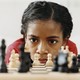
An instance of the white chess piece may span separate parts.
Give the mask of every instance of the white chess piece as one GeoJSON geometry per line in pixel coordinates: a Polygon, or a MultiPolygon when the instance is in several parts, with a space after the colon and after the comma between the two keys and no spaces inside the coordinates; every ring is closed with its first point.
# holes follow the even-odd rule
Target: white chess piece
{"type": "Polygon", "coordinates": [[[26,42],[25,45],[24,52],[28,52],[29,48],[28,50],[28,44],[26,42]]]}
{"type": "Polygon", "coordinates": [[[67,47],[65,49],[68,54],[69,54],[69,46],[65,46],[67,47]]]}
{"type": "Polygon", "coordinates": [[[69,47],[67,45],[64,50],[64,46],[62,46],[61,49],[62,53],[68,55],[69,53],[69,47]]]}
{"type": "Polygon", "coordinates": [[[73,56],[76,56],[73,52],[69,52],[68,59],[68,68],[71,68],[72,66],[72,60],[73,56]]]}
{"type": "Polygon", "coordinates": [[[46,67],[51,66],[53,66],[52,55],[49,53],[47,56],[47,58],[46,67]]]}
{"type": "Polygon", "coordinates": [[[10,61],[8,65],[8,68],[18,68],[20,64],[19,58],[19,54],[14,52],[16,51],[14,50],[12,50],[11,53],[11,55],[9,59],[10,61]]]}
{"type": "Polygon", "coordinates": [[[19,58],[19,54],[17,52],[15,55],[15,62],[16,68],[19,68],[20,64],[19,58]]]}
{"type": "Polygon", "coordinates": [[[33,64],[31,69],[30,70],[31,73],[47,73],[48,72],[45,66],[42,65],[39,60],[40,56],[40,54],[36,53],[35,52],[34,57],[33,64]]]}
{"type": "Polygon", "coordinates": [[[34,56],[33,66],[40,66],[41,65],[39,60],[40,56],[38,53],[35,53],[34,56]]]}
{"type": "Polygon", "coordinates": [[[61,46],[61,51],[65,50],[64,49],[64,46],[61,46]]]}
{"type": "Polygon", "coordinates": [[[15,67],[15,63],[14,65],[15,61],[15,58],[14,60],[15,56],[15,52],[14,48],[11,52],[11,55],[9,59],[10,63],[9,61],[8,67],[11,68],[15,67]]]}

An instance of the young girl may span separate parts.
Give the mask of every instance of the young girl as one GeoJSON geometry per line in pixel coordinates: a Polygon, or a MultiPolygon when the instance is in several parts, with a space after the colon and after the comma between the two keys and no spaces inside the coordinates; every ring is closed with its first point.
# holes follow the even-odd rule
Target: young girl
{"type": "Polygon", "coordinates": [[[19,45],[23,43],[25,39],[25,45],[26,43],[29,53],[30,51],[31,58],[33,61],[33,56],[35,53],[39,53],[40,55],[40,62],[44,62],[45,63],[47,59],[47,54],[50,53],[54,56],[54,55],[58,55],[58,52],[61,46],[65,46],[67,45],[69,46],[69,50],[73,52],[73,53],[77,55],[77,49],[75,43],[73,43],[73,42],[69,40],[69,38],[71,34],[73,26],[72,18],[67,8],[59,4],[53,2],[41,1],[35,1],[37,2],[32,2],[24,12],[22,17],[22,21],[21,32],[23,34],[23,38],[20,39],[11,44],[8,48],[5,58],[6,63],[9,63],[9,58],[11,54],[11,51],[14,49],[18,54],[19,52],[19,45]]]}

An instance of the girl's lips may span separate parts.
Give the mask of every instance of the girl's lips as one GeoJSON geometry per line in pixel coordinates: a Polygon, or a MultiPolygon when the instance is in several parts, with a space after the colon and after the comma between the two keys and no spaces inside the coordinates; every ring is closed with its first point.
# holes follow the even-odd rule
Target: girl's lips
{"type": "Polygon", "coordinates": [[[46,63],[47,59],[39,59],[40,63],[46,63]]]}

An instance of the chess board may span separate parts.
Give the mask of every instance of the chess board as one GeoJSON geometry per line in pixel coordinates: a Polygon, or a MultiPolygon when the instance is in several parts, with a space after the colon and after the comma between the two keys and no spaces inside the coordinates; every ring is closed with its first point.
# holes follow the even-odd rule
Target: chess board
{"type": "Polygon", "coordinates": [[[29,72],[25,73],[20,73],[16,72],[14,73],[0,73],[0,80],[80,80],[80,73],[64,73],[56,72],[52,72],[44,74],[34,74],[29,72]]]}

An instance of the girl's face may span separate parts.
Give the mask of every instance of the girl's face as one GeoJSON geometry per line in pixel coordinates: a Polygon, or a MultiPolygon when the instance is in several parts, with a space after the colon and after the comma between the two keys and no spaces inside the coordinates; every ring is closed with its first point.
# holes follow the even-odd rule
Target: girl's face
{"type": "Polygon", "coordinates": [[[28,25],[28,29],[27,32],[26,41],[29,51],[31,54],[31,59],[33,60],[34,55],[35,53],[39,53],[40,55],[40,62],[44,62],[45,63],[47,59],[47,54],[49,53],[53,54],[51,55],[53,56],[57,55],[60,48],[63,44],[63,36],[61,28],[61,24],[51,20],[45,20],[47,21],[40,20],[36,20],[32,22],[31,21],[28,25]]]}

